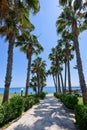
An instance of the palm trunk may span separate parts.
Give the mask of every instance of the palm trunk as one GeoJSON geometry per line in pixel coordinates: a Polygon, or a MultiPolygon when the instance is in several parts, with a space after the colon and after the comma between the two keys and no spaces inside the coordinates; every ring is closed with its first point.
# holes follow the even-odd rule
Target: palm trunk
{"type": "Polygon", "coordinates": [[[66,80],[67,68],[67,62],[65,62],[65,78],[64,89],[64,93],[66,93],[66,80]]]}
{"type": "Polygon", "coordinates": [[[77,24],[76,19],[73,19],[72,27],[73,37],[74,44],[75,46],[76,56],[78,71],[79,78],[80,86],[82,91],[83,101],[84,104],[87,103],[87,91],[85,79],[83,71],[82,63],[80,54],[79,45],[77,31],[77,24]]]}
{"type": "Polygon", "coordinates": [[[57,85],[56,84],[54,75],[53,74],[53,79],[56,91],[57,93],[57,85]]]}
{"type": "Polygon", "coordinates": [[[61,92],[60,83],[60,78],[58,73],[58,92],[62,93],[61,92]]]}
{"type": "Polygon", "coordinates": [[[43,90],[44,86],[41,87],[41,92],[43,92],[43,90]]]}
{"type": "Polygon", "coordinates": [[[26,85],[25,96],[26,98],[28,95],[28,91],[30,78],[31,65],[31,55],[28,60],[28,64],[27,73],[26,85]]]}
{"type": "Polygon", "coordinates": [[[72,91],[71,85],[71,81],[70,68],[70,61],[68,60],[67,64],[68,62],[68,81],[69,93],[73,92],[72,91]]]}
{"type": "Polygon", "coordinates": [[[37,74],[38,82],[38,97],[40,94],[40,78],[39,74],[37,74]]]}
{"type": "Polygon", "coordinates": [[[60,73],[61,83],[62,87],[62,91],[64,94],[64,90],[63,79],[62,73],[60,73]]]}
{"type": "Polygon", "coordinates": [[[9,88],[11,83],[12,75],[12,70],[13,58],[13,54],[14,44],[15,38],[15,34],[13,34],[13,37],[9,40],[8,53],[7,67],[6,71],[7,69],[6,73],[5,82],[5,86],[4,91],[2,104],[3,103],[5,102],[8,101],[9,95],[9,88]]]}

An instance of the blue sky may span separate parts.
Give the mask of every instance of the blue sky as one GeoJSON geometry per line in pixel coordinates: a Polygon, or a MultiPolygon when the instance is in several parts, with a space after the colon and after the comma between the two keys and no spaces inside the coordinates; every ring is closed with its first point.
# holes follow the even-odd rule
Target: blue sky
{"type": "MultiPolygon", "coordinates": [[[[58,36],[56,33],[56,27],[55,25],[57,18],[59,15],[61,11],[61,10],[58,6],[58,0],[40,0],[40,4],[41,8],[39,13],[36,15],[31,15],[30,17],[32,22],[35,26],[35,31],[32,33],[38,36],[39,41],[42,45],[44,47],[44,51],[41,55],[41,56],[45,61],[46,59],[47,64],[47,68],[48,70],[50,66],[50,62],[48,58],[48,54],[49,54],[52,47],[56,47],[55,46],[59,37],[58,36]]],[[[15,48],[14,51],[14,58],[13,65],[12,80],[11,87],[25,87],[27,68],[27,64],[26,55],[23,53],[19,51],[19,48],[15,48]]],[[[7,53],[8,43],[6,43],[0,36],[0,87],[4,87],[5,76],[6,72],[7,57],[7,53]]],[[[87,33],[86,31],[80,35],[79,38],[81,54],[83,64],[83,68],[86,80],[87,78],[87,42],[87,33]]],[[[74,58],[71,63],[71,73],[72,85],[75,86],[79,86],[79,83],[77,70],[74,70],[73,67],[76,63],[76,59],[74,58]]],[[[51,86],[55,85],[53,83],[52,77],[48,77],[47,80],[47,86],[51,86]]],[[[64,74],[63,75],[64,77],[64,74]]]]}

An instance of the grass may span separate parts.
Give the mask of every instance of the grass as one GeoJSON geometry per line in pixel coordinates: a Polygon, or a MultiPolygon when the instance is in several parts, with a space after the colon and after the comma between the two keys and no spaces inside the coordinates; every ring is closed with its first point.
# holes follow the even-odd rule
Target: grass
{"type": "MultiPolygon", "coordinates": [[[[2,103],[3,95],[4,94],[0,94],[0,105],[2,103]]],[[[9,97],[9,99],[16,95],[20,95],[18,94],[10,94],[9,97]]]]}
{"type": "Polygon", "coordinates": [[[79,105],[83,105],[83,102],[82,97],[78,97],[78,103],[79,105]]]}

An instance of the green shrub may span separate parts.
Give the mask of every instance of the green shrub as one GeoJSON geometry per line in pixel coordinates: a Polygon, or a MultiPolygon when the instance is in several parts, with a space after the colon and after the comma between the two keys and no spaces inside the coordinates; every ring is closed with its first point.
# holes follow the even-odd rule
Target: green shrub
{"type": "Polygon", "coordinates": [[[44,99],[46,95],[46,93],[45,92],[41,92],[39,96],[41,99],[44,99]]]}
{"type": "Polygon", "coordinates": [[[34,103],[34,97],[26,97],[24,100],[24,111],[26,111],[30,108],[31,108],[34,103]]]}
{"type": "Polygon", "coordinates": [[[60,93],[56,92],[55,91],[54,95],[56,98],[60,98],[60,93]]]}
{"type": "Polygon", "coordinates": [[[54,95],[57,99],[58,98],[63,102],[65,98],[66,94],[58,93],[60,92],[55,92],[54,95]]]}
{"type": "Polygon", "coordinates": [[[3,124],[4,120],[4,109],[2,105],[0,105],[0,126],[3,124]]]}
{"type": "Polygon", "coordinates": [[[66,102],[66,99],[67,95],[65,94],[60,94],[59,96],[60,100],[64,103],[66,102]]]}
{"type": "Polygon", "coordinates": [[[77,105],[78,101],[78,99],[76,95],[71,95],[69,94],[65,96],[64,102],[65,106],[71,109],[74,109],[75,105],[77,105]]]}
{"type": "Polygon", "coordinates": [[[11,115],[13,119],[21,115],[23,110],[24,110],[24,101],[23,97],[19,96],[14,96],[14,97],[10,99],[10,104],[12,111],[11,115]]]}
{"type": "Polygon", "coordinates": [[[12,110],[13,111],[11,107],[10,102],[6,102],[3,104],[4,112],[4,123],[6,123],[12,119],[13,118],[11,112],[12,114],[12,110]]]}
{"type": "Polygon", "coordinates": [[[87,105],[76,105],[75,108],[75,116],[76,122],[80,130],[86,130],[87,128],[87,105]]]}
{"type": "Polygon", "coordinates": [[[54,92],[54,96],[58,98],[60,98],[60,99],[64,104],[64,105],[70,109],[74,109],[75,105],[77,105],[78,101],[78,99],[76,95],[67,94],[55,93],[54,92]]]}
{"type": "Polygon", "coordinates": [[[38,98],[34,98],[34,104],[40,103],[39,102],[39,98],[37,97],[38,98]]]}

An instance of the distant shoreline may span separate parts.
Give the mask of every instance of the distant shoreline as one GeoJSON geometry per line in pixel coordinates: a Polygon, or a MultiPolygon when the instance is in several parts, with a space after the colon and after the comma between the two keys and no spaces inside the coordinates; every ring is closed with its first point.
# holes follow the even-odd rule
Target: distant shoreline
{"type": "MultiPolygon", "coordinates": [[[[9,93],[13,93],[11,94],[16,93],[18,93],[16,94],[21,93],[21,88],[23,88],[23,92],[25,93],[25,87],[12,87],[9,89],[9,93]]],[[[48,87],[47,85],[46,87],[44,87],[43,91],[45,92],[52,93],[56,92],[55,87],[53,86],[49,87],[51,86],[48,87]]],[[[72,90],[80,90],[80,87],[78,86],[75,87],[74,85],[72,88],[72,90]]],[[[28,92],[30,93],[34,93],[33,89],[31,88],[29,88],[28,92]]],[[[0,88],[0,94],[3,94],[4,90],[4,88],[0,88]]],[[[67,88],[68,90],[68,87],[67,88]]]]}
{"type": "MultiPolygon", "coordinates": [[[[80,88],[80,86],[72,86],[72,88],[80,88]]],[[[12,88],[21,88],[19,89],[24,88],[26,87],[24,87],[9,87],[12,88]]],[[[47,88],[49,87],[52,88],[50,87],[54,88],[56,86],[46,86],[47,88]]],[[[3,89],[5,87],[0,87],[0,90],[2,88],[3,89]]],[[[67,87],[68,87],[68,86],[67,85],[67,87]]]]}

